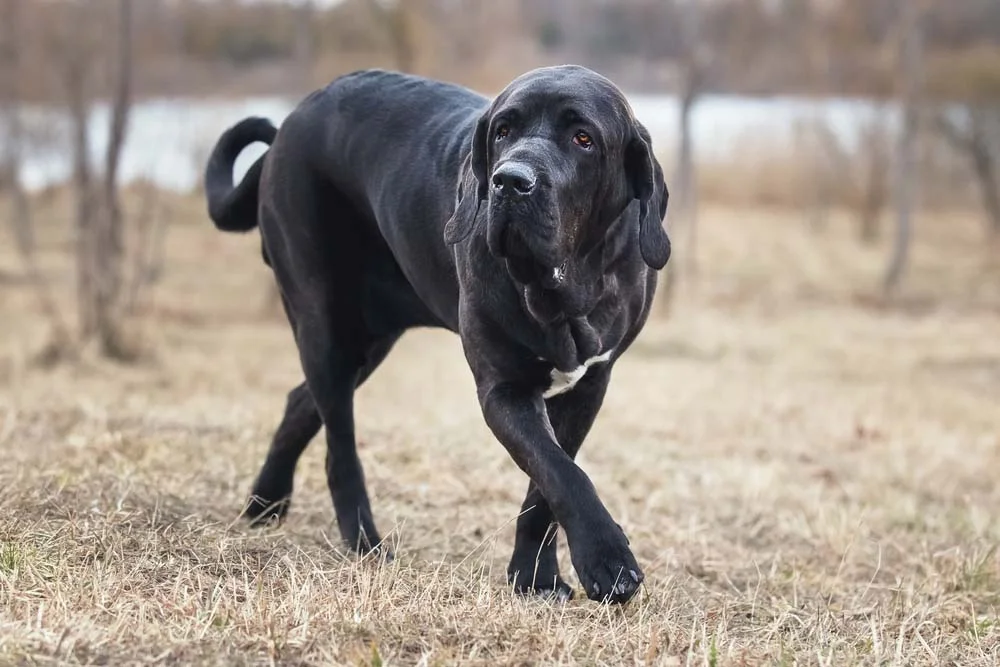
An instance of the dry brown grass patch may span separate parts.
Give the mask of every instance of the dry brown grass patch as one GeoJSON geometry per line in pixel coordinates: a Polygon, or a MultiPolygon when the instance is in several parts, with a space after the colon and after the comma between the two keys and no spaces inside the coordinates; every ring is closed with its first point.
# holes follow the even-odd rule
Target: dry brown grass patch
{"type": "MultiPolygon", "coordinates": [[[[581,599],[562,607],[514,598],[504,585],[515,515],[527,482],[482,424],[459,346],[452,335],[426,331],[409,334],[358,398],[358,429],[378,523],[397,547],[393,563],[359,562],[340,551],[323,473],[321,444],[314,443],[301,462],[291,517],[282,528],[252,532],[236,520],[288,391],[301,377],[287,326],[257,313],[267,276],[260,264],[256,238],[218,235],[201,217],[199,203],[174,202],[191,219],[170,229],[167,271],[140,326],[153,355],[130,367],[91,358],[41,371],[23,361],[45,331],[24,287],[0,286],[0,577],[0,664],[307,664],[992,665],[1000,658],[997,471],[1000,467],[1000,346],[997,286],[978,285],[986,270],[970,220],[921,221],[908,294],[929,304],[919,313],[858,307],[855,298],[876,284],[883,250],[858,250],[836,219],[820,238],[788,213],[706,211],[699,289],[683,293],[673,319],[653,322],[617,370],[606,406],[580,458],[612,512],[625,527],[648,577],[643,591],[627,608],[603,608],[581,599]]],[[[44,264],[66,294],[71,284],[63,244],[45,242],[44,264]]],[[[575,582],[563,547],[564,573],[575,582]]]]}

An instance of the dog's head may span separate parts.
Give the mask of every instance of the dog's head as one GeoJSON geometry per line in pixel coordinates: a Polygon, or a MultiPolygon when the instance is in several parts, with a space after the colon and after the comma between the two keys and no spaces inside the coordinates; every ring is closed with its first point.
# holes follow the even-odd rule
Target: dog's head
{"type": "Polygon", "coordinates": [[[481,207],[485,206],[486,238],[491,254],[506,261],[509,272],[520,283],[556,287],[567,265],[597,246],[627,209],[638,227],[636,236],[644,263],[657,270],[669,260],[670,243],[661,223],[666,212],[668,193],[660,168],[652,152],[650,134],[636,119],[623,93],[611,81],[584,67],[564,66],[535,69],[514,80],[499,94],[477,123],[471,151],[463,168],[456,209],[445,228],[445,241],[453,245],[472,233],[481,207]]]}

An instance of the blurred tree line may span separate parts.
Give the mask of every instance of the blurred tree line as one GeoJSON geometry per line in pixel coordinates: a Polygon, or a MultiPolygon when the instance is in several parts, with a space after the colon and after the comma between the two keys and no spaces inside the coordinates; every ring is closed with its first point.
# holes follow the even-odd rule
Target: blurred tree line
{"type": "MultiPolygon", "coordinates": [[[[897,29],[900,3],[916,2],[927,12],[924,35],[928,91],[936,96],[994,99],[1000,95],[1000,4],[994,0],[507,0],[344,0],[329,7],[310,0],[143,0],[135,6],[137,92],[141,94],[231,92],[233,75],[254,92],[319,84],[341,72],[373,63],[443,77],[484,88],[494,88],[524,69],[545,62],[575,61],[596,68],[633,91],[669,91],[677,85],[693,34],[690,13],[697,12],[696,42],[712,54],[712,65],[703,75],[706,90],[751,94],[806,93],[875,96],[891,96],[896,78],[890,48],[897,29]],[[309,66],[311,76],[241,76],[249,71],[309,66]]],[[[54,83],[44,64],[60,39],[61,27],[79,0],[31,0],[22,11],[20,28],[37,67],[27,70],[23,94],[36,99],[51,97],[54,83]]],[[[102,0],[88,0],[96,15],[102,0]]]]}

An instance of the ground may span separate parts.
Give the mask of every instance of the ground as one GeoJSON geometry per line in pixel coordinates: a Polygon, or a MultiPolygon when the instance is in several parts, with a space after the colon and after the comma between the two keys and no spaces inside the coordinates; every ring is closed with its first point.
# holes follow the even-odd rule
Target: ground
{"type": "MultiPolygon", "coordinates": [[[[198,200],[170,200],[166,270],[135,323],[144,354],[131,366],[102,361],[85,350],[78,361],[42,368],[35,360],[48,332],[7,243],[0,244],[0,583],[0,664],[297,664],[991,665],[1000,660],[1000,565],[997,554],[1000,456],[1000,274],[971,216],[922,215],[909,279],[900,305],[887,309],[871,298],[887,248],[861,248],[852,240],[850,220],[836,214],[825,231],[810,230],[800,214],[706,209],[699,239],[700,266],[667,312],[660,311],[616,370],[604,410],[579,460],[622,525],[647,575],[643,589],[628,606],[607,608],[578,597],[565,605],[516,598],[505,586],[505,568],[526,480],[484,426],[458,343],[451,334],[423,330],[409,334],[357,399],[360,446],[378,524],[394,544],[398,559],[387,565],[350,558],[340,548],[324,477],[322,443],[315,441],[299,466],[293,513],[281,529],[249,530],[237,518],[289,390],[301,377],[286,323],[262,313],[268,279],[254,235],[222,235],[210,227],[198,200]]],[[[62,198],[40,204],[43,264],[63,299],[73,294],[62,198]]],[[[576,584],[563,543],[563,572],[576,584]]],[[[688,266],[680,240],[675,266],[688,266]]]]}

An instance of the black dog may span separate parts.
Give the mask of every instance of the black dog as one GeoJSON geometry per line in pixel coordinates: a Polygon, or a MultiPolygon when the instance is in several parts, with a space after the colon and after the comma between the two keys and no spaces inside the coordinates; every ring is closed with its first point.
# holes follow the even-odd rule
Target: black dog
{"type": "Polygon", "coordinates": [[[493,102],[459,86],[383,71],[361,71],[344,76],[306,98],[277,130],[265,119],[248,118],[222,134],[207,167],[206,186],[210,217],[222,231],[245,231],[260,225],[265,262],[273,269],[295,337],[306,382],[292,391],[247,511],[256,521],[285,513],[298,457],[322,425],[326,425],[328,482],[342,537],[362,554],[380,546],[354,438],[353,397],[405,330],[426,325],[459,332],[487,425],[530,479],[508,574],[517,591],[569,597],[572,589],[559,577],[554,536],[556,524],[566,531],[574,567],[590,599],[621,602],[631,599],[644,578],[627,540],[574,459],[602,404],[614,362],[630,346],[647,319],[659,271],[668,261],[671,246],[662,225],[669,196],[646,129],[636,120],[623,94],[610,81],[583,67],[565,66],[534,70],[516,79],[493,102]],[[234,188],[232,170],[237,154],[256,140],[272,145],[234,188]]]}

